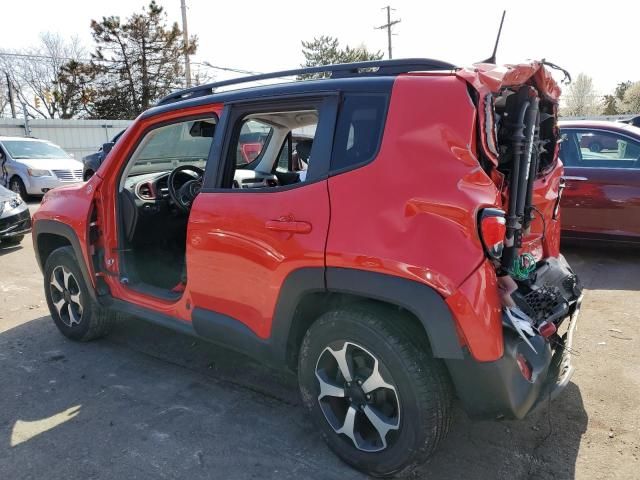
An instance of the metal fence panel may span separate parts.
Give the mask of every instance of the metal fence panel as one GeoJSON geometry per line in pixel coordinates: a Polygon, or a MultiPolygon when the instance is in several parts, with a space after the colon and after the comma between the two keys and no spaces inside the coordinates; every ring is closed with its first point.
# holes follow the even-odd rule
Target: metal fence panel
{"type": "MultiPolygon", "coordinates": [[[[32,137],[48,140],[58,145],[78,159],[86,155],[96,152],[102,144],[109,141],[120,131],[133,122],[128,120],[73,120],[51,119],[31,119],[29,123],[32,137]]],[[[0,118],[0,136],[15,136],[22,137],[27,136],[24,119],[0,118]]]]}

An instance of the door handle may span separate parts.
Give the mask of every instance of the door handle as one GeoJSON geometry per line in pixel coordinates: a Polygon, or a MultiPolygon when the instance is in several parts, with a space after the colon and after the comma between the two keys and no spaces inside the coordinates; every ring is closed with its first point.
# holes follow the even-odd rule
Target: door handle
{"type": "Polygon", "coordinates": [[[562,178],[566,181],[588,181],[588,179],[587,177],[577,176],[563,176],[562,178]]]}
{"type": "Polygon", "coordinates": [[[276,220],[270,220],[265,223],[265,225],[268,230],[292,233],[306,234],[311,232],[312,226],[310,223],[302,221],[276,220]]]}

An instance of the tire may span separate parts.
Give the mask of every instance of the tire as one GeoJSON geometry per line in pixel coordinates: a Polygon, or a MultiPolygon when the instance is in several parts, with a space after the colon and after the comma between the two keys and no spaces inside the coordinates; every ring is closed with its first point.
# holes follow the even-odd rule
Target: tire
{"type": "Polygon", "coordinates": [[[433,358],[423,332],[419,335],[413,334],[406,317],[395,310],[373,305],[361,305],[330,311],[322,315],[308,330],[303,340],[299,355],[298,374],[302,400],[329,447],[345,462],[370,475],[378,477],[407,474],[429,458],[449,430],[452,391],[446,370],[442,362],[433,358]],[[343,356],[350,360],[352,382],[346,382],[337,359],[343,356]],[[369,418],[375,419],[375,415],[383,419],[382,430],[376,428],[369,418]],[[354,429],[348,428],[350,412],[354,419],[354,429]],[[326,395],[321,397],[321,380],[325,383],[326,395]],[[374,373],[377,360],[379,378],[374,373]]]}
{"type": "Polygon", "coordinates": [[[29,196],[26,190],[26,188],[22,180],[19,176],[13,176],[9,183],[9,189],[18,194],[19,194],[24,201],[27,201],[29,196]]]}
{"type": "Polygon", "coordinates": [[[51,316],[61,333],[72,340],[86,342],[102,337],[108,334],[118,318],[118,314],[102,307],[92,300],[73,251],[72,247],[62,247],[53,251],[46,260],[44,270],[44,283],[45,295],[51,316]],[[58,285],[54,285],[54,277],[58,285]],[[60,305],[60,310],[56,305],[60,305]]]}
{"type": "Polygon", "coordinates": [[[20,243],[24,238],[24,235],[17,235],[19,236],[8,237],[1,240],[0,243],[7,245],[16,245],[20,243]]]}
{"type": "Polygon", "coordinates": [[[94,174],[95,173],[91,170],[87,170],[84,174],[84,176],[83,178],[85,182],[89,180],[94,174]]]}
{"type": "Polygon", "coordinates": [[[601,152],[602,149],[602,145],[598,142],[593,142],[589,144],[589,150],[592,152],[597,153],[601,152]]]}

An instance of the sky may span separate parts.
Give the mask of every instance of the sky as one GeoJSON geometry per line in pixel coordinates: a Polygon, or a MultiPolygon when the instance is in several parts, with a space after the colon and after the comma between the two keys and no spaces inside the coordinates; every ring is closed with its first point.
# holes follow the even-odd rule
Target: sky
{"type": "MultiPolygon", "coordinates": [[[[301,41],[321,35],[330,35],[351,46],[364,45],[370,50],[387,52],[387,31],[373,28],[386,23],[386,12],[382,8],[389,3],[394,8],[393,17],[402,21],[394,27],[393,58],[425,57],[443,60],[462,66],[487,58],[492,50],[502,10],[508,9],[497,58],[499,63],[511,63],[544,58],[565,68],[574,76],[582,71],[592,77],[598,94],[604,95],[611,92],[620,81],[640,80],[640,67],[637,32],[640,15],[640,0],[610,0],[593,7],[591,2],[572,0],[539,0],[535,2],[488,0],[483,1],[365,0],[278,1],[274,0],[186,0],[188,9],[188,31],[198,37],[200,47],[191,61],[259,72],[265,72],[298,67],[302,62],[301,41]]],[[[0,51],[37,45],[41,31],[57,32],[65,36],[77,35],[90,52],[93,48],[89,26],[91,20],[111,15],[128,16],[148,3],[143,0],[33,0],[15,1],[3,0],[2,5],[2,27],[0,31],[0,51]]],[[[170,20],[181,24],[180,0],[156,0],[165,8],[170,20]]],[[[229,78],[238,74],[209,70],[218,79],[229,78]]]]}

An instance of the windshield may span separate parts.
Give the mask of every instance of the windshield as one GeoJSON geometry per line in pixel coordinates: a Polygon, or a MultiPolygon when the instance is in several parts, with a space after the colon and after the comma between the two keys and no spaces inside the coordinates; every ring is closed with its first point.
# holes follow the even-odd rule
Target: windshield
{"type": "Polygon", "coordinates": [[[33,141],[7,140],[9,141],[3,141],[3,145],[8,151],[10,155],[13,159],[48,159],[71,158],[69,154],[56,145],[45,142],[33,141]]]}

